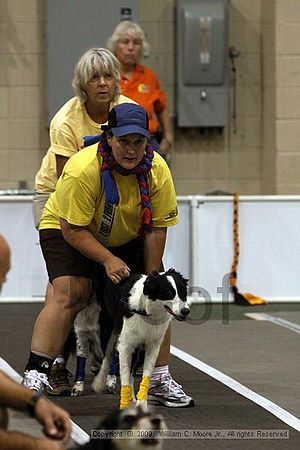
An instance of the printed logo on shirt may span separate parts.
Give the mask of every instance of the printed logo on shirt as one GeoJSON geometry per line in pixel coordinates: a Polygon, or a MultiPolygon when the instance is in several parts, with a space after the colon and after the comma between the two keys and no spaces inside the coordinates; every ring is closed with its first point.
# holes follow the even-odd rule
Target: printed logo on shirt
{"type": "Polygon", "coordinates": [[[178,216],[178,209],[177,206],[174,210],[170,211],[168,215],[165,218],[165,220],[171,219],[178,216]]]}
{"type": "Polygon", "coordinates": [[[104,244],[107,240],[111,232],[112,227],[114,218],[115,210],[115,209],[114,205],[109,203],[105,202],[102,220],[101,220],[99,232],[98,237],[99,241],[104,244]]]}
{"type": "Polygon", "coordinates": [[[144,84],[139,84],[138,87],[138,92],[147,94],[148,93],[150,92],[150,85],[144,84]]]}

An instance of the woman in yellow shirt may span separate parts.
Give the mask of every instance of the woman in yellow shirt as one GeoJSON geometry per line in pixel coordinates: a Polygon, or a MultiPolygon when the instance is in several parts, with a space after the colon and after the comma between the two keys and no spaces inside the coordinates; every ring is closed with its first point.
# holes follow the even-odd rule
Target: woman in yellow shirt
{"type": "Polygon", "coordinates": [[[35,193],[33,203],[33,214],[36,227],[38,226],[44,206],[50,195],[54,190],[58,179],[67,160],[81,149],[83,137],[87,135],[98,135],[101,131],[101,125],[106,123],[109,111],[116,105],[126,102],[136,102],[120,94],[120,65],[117,59],[109,50],[102,48],[92,48],[82,55],[75,68],[73,86],[76,96],[67,101],[60,109],[53,118],[50,125],[50,146],[43,160],[35,179],[35,193]]]}
{"type": "MultiPolygon", "coordinates": [[[[43,391],[48,382],[48,378],[53,360],[63,346],[77,313],[85,307],[92,291],[93,270],[97,271],[97,282],[103,286],[108,278],[117,284],[129,275],[129,271],[147,273],[160,270],[168,227],[178,223],[177,200],[171,173],[165,161],[148,143],[150,138],[147,112],[137,104],[124,103],[114,107],[110,112],[104,134],[99,143],[85,149],[72,157],[65,166],[54,193],[49,198],[40,222],[40,241],[52,289],[48,294],[45,304],[36,321],[34,328],[29,359],[26,368],[24,384],[28,387],[43,391]]],[[[169,375],[170,329],[164,339],[150,386],[151,396],[167,406],[174,407],[193,406],[193,401],[169,375]]]]}
{"type": "MultiPolygon", "coordinates": [[[[83,54],[76,65],[72,84],[76,95],[64,104],[52,119],[50,126],[50,146],[42,161],[41,166],[35,178],[35,193],[33,201],[33,215],[36,228],[38,228],[43,209],[50,195],[55,189],[57,181],[62,172],[64,166],[68,159],[81,149],[83,137],[87,135],[99,135],[101,131],[101,125],[107,123],[108,113],[115,105],[127,102],[136,103],[120,93],[120,65],[118,60],[109,50],[102,48],[92,48],[83,54]]],[[[58,357],[53,367],[51,375],[51,383],[52,389],[48,392],[54,395],[71,395],[71,389],[68,374],[65,367],[65,361],[69,347],[67,343],[65,350],[58,357]]]]}

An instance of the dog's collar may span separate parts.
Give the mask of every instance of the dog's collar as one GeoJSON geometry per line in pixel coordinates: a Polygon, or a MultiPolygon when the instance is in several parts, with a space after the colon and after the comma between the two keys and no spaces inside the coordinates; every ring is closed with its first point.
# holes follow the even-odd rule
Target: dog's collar
{"type": "Polygon", "coordinates": [[[121,308],[124,316],[125,318],[129,318],[136,314],[144,316],[149,316],[149,315],[144,309],[142,310],[130,309],[127,299],[123,298],[121,298],[120,303],[121,308]]]}
{"type": "Polygon", "coordinates": [[[144,316],[151,316],[144,310],[140,310],[130,309],[132,310],[128,310],[134,314],[131,315],[135,314],[138,314],[144,316]]]}

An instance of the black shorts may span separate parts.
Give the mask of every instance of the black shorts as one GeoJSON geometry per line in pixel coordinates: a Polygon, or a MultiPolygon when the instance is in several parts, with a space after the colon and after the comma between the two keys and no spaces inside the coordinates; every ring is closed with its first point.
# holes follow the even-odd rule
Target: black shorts
{"type": "Polygon", "coordinates": [[[39,231],[41,247],[47,270],[50,283],[57,277],[66,276],[75,276],[92,279],[93,267],[95,263],[91,260],[83,255],[73,247],[66,242],[61,231],[57,229],[43,229],[39,231]]]}
{"type": "MultiPolygon", "coordinates": [[[[42,229],[39,233],[42,252],[45,260],[50,284],[56,278],[62,276],[77,276],[90,279],[95,278],[100,281],[107,276],[103,265],[98,264],[86,257],[65,241],[61,230],[55,229],[42,229]]],[[[136,238],[128,243],[118,247],[114,247],[108,248],[112,253],[123,260],[133,272],[141,273],[144,272],[143,263],[143,238],[136,238]]]]}

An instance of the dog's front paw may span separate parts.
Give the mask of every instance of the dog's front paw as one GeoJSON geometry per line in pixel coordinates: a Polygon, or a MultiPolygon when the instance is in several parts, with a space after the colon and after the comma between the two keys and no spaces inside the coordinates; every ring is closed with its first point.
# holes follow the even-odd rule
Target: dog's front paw
{"type": "Polygon", "coordinates": [[[117,379],[116,375],[107,375],[106,384],[106,389],[109,393],[116,394],[117,388],[117,379]]]}
{"type": "Polygon", "coordinates": [[[76,381],[74,385],[73,386],[71,394],[73,396],[81,396],[83,394],[84,388],[84,382],[82,381],[76,381]]]}
{"type": "Polygon", "coordinates": [[[148,410],[148,405],[147,400],[137,400],[136,405],[136,406],[140,407],[142,411],[147,412],[148,410]]]}

